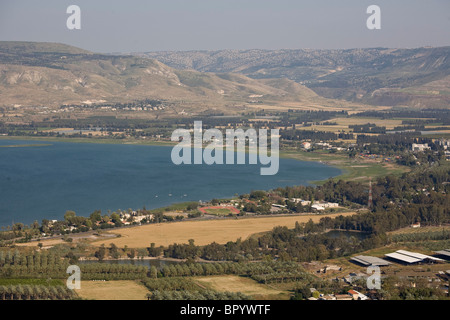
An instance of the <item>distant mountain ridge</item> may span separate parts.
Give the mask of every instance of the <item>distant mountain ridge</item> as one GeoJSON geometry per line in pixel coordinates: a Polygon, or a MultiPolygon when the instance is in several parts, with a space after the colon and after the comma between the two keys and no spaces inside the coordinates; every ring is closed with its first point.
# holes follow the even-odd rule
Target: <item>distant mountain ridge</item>
{"type": "Polygon", "coordinates": [[[59,43],[12,42],[0,42],[0,105],[36,105],[59,106],[63,104],[81,104],[85,102],[126,102],[144,99],[161,99],[196,105],[202,105],[204,109],[208,107],[253,104],[276,106],[280,104],[297,107],[340,107],[349,101],[354,105],[369,104],[385,106],[403,106],[419,108],[448,108],[450,104],[450,47],[406,49],[388,49],[384,48],[337,50],[235,50],[137,53],[130,55],[99,54],[59,43]]]}
{"type": "Polygon", "coordinates": [[[450,101],[450,47],[440,47],[436,48],[394,49],[382,48],[335,50],[315,50],[311,49],[295,50],[235,50],[134,53],[139,56],[154,58],[174,68],[195,70],[203,72],[228,72],[239,73],[254,79],[275,78],[286,78],[305,85],[320,95],[329,98],[384,105],[410,105],[416,107],[449,107],[450,101]]]}
{"type": "Polygon", "coordinates": [[[99,54],[62,44],[23,42],[0,42],[0,105],[39,105],[58,106],[64,104],[79,104],[85,101],[122,102],[144,99],[164,99],[172,101],[185,101],[211,106],[238,103],[245,103],[256,96],[265,101],[294,101],[325,100],[316,95],[313,91],[293,81],[288,80],[272,85],[270,81],[253,79],[240,74],[220,73],[221,74],[206,73],[190,70],[176,70],[154,59],[127,55],[115,55],[99,54]]]}

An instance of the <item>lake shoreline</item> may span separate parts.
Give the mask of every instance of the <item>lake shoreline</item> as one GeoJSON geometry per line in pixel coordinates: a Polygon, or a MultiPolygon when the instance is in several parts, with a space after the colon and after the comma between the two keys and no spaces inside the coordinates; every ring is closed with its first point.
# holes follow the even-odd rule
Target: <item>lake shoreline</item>
{"type": "MultiPolygon", "coordinates": [[[[26,141],[34,142],[38,143],[41,142],[51,142],[49,141],[57,142],[63,144],[68,142],[78,144],[83,144],[86,146],[79,149],[94,150],[99,151],[103,149],[98,149],[94,147],[88,147],[89,144],[101,144],[105,146],[113,144],[130,145],[137,146],[138,144],[134,143],[132,144],[125,141],[115,141],[111,139],[108,141],[98,141],[99,139],[93,141],[90,139],[78,139],[74,141],[69,138],[59,138],[59,139],[44,137],[33,137],[31,140],[30,137],[17,137],[1,136],[0,141],[16,141],[25,141],[24,146],[27,146],[27,148],[11,148],[11,150],[16,149],[20,149],[24,150],[29,149],[31,151],[25,154],[33,155],[35,153],[34,149],[29,147],[35,146],[31,143],[26,143],[26,141]]],[[[285,170],[286,172],[280,176],[278,174],[276,179],[279,179],[268,183],[263,182],[263,185],[257,183],[258,179],[253,182],[257,185],[252,187],[251,186],[251,190],[268,190],[286,186],[287,185],[310,185],[311,175],[312,170],[309,170],[309,176],[299,171],[295,178],[293,178],[289,175],[290,174],[286,175],[289,171],[291,167],[288,166],[285,170]],[[283,179],[286,181],[293,180],[290,182],[282,183],[283,179]],[[265,184],[272,184],[270,187],[265,184]]],[[[160,202],[164,202],[160,204],[155,204],[154,209],[160,209],[172,205],[179,203],[183,203],[187,200],[175,198],[171,199],[171,194],[174,192],[166,191],[157,191],[159,195],[159,199],[164,198],[160,202]],[[166,195],[169,194],[169,197],[166,195]]],[[[236,193],[241,194],[248,192],[250,192],[250,188],[248,191],[243,191],[237,188],[234,193],[234,188],[230,188],[228,185],[228,190],[224,189],[223,191],[230,194],[228,197],[225,193],[222,194],[226,196],[214,196],[212,194],[204,193],[201,188],[197,190],[198,195],[193,195],[195,199],[211,200],[210,196],[221,199],[230,198],[231,195],[236,193]]],[[[332,166],[326,165],[323,163],[316,161],[311,161],[300,159],[294,159],[290,157],[285,157],[281,156],[281,158],[291,161],[292,168],[296,168],[296,163],[305,163],[306,166],[316,167],[318,164],[328,166],[326,167],[337,169],[332,166]],[[310,162],[310,165],[306,164],[310,162]]],[[[129,207],[130,207],[136,210],[141,207],[133,204],[129,205],[121,205],[117,206],[114,202],[106,202],[105,208],[100,209],[110,209],[114,211],[121,209],[124,210],[129,207]]],[[[10,185],[8,181],[18,181],[14,174],[19,169],[9,169],[10,171],[5,171],[4,173],[7,180],[5,183],[5,187],[10,185]],[[9,178],[11,173],[13,178],[9,178]]],[[[61,211],[61,216],[63,212],[69,210],[73,210],[83,216],[89,213],[84,208],[78,209],[68,204],[62,212],[59,208],[57,212],[61,211]]],[[[27,224],[32,222],[24,221],[19,217],[15,217],[13,213],[13,215],[5,215],[5,227],[7,223],[6,218],[21,222],[27,224]]],[[[146,191],[146,201],[153,201],[150,199],[156,199],[155,196],[150,189],[146,191]]],[[[169,145],[165,145],[157,144],[147,142],[145,143],[141,143],[138,145],[146,145],[150,147],[155,147],[160,146],[169,147],[169,145]]],[[[68,150],[72,150],[74,154],[78,153],[77,148],[74,149],[69,146],[64,146],[68,150]]],[[[339,172],[335,172],[331,171],[330,175],[335,177],[342,173],[339,168],[339,172]]],[[[56,219],[60,220],[60,218],[54,218],[55,216],[53,213],[53,216],[45,216],[46,219],[56,219]]],[[[5,159],[5,164],[11,163],[12,160],[5,159]]],[[[135,153],[140,153],[139,149],[135,149],[135,153]]],[[[58,144],[57,143],[48,145],[52,147],[58,144]]],[[[16,157],[23,153],[15,153],[16,157]]],[[[37,146],[42,146],[42,143],[35,145],[37,146]]],[[[107,148],[107,150],[111,150],[112,146],[107,148]]],[[[222,166],[221,169],[227,168],[226,166],[222,166]]],[[[93,207],[99,208],[100,206],[96,205],[93,207]]],[[[48,206],[42,208],[48,210],[48,206]]],[[[30,169],[31,170],[35,167],[32,165],[30,169]]],[[[319,173],[323,171],[321,168],[318,172],[319,173]]],[[[12,166],[15,168],[20,168],[16,166],[12,166]]],[[[322,177],[327,174],[321,174],[322,177]]],[[[303,167],[300,165],[299,170],[303,167]]],[[[40,179],[38,183],[42,183],[40,179]]],[[[137,203],[142,200],[138,201],[134,201],[137,203]]],[[[29,157],[29,159],[35,159],[30,157],[29,157]]],[[[31,164],[33,162],[26,162],[31,164]]],[[[237,183],[232,181],[231,181],[231,183],[237,183]]],[[[59,207],[63,207],[62,206],[58,204],[59,207]]],[[[7,147],[2,149],[8,149],[7,147]]],[[[47,154],[50,151],[46,151],[47,154]]],[[[102,151],[98,152],[102,154],[102,151]]],[[[136,157],[132,159],[138,159],[136,157]]],[[[180,193],[181,196],[184,193],[180,193]]],[[[329,178],[327,177],[324,181],[329,178]]],[[[41,168],[39,166],[39,171],[41,168]]],[[[40,218],[36,219],[39,220],[40,218]]]]}
{"type": "MultiPolygon", "coordinates": [[[[168,141],[150,141],[125,139],[97,138],[77,138],[47,137],[25,136],[0,136],[0,140],[38,141],[39,142],[58,142],[79,143],[102,144],[134,145],[139,146],[150,146],[173,147],[179,143],[168,141]]],[[[333,178],[338,178],[345,174],[346,166],[344,166],[321,160],[316,160],[300,159],[293,156],[294,155],[302,155],[298,152],[294,153],[280,150],[279,157],[283,159],[290,159],[303,162],[314,162],[318,163],[341,170],[340,174],[333,178]]],[[[314,184],[322,183],[329,179],[328,178],[323,180],[308,181],[309,183],[314,184]]],[[[38,146],[48,146],[46,145],[35,145],[38,146]]],[[[32,145],[26,145],[31,147],[32,145]]]]}

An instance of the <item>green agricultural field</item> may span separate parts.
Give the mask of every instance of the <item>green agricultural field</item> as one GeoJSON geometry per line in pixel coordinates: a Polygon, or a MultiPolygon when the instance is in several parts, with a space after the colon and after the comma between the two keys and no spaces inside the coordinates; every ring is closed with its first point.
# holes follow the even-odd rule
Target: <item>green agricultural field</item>
{"type": "Polygon", "coordinates": [[[225,209],[205,209],[206,213],[209,214],[219,216],[225,216],[231,214],[229,213],[233,214],[232,213],[229,209],[223,208],[225,209]]]}
{"type": "MultiPolygon", "coordinates": [[[[390,163],[382,163],[375,161],[364,161],[361,159],[350,159],[346,154],[332,153],[325,151],[308,152],[302,151],[287,151],[279,153],[283,157],[306,161],[317,161],[331,166],[335,166],[344,172],[339,176],[335,178],[347,181],[355,180],[368,181],[369,177],[376,179],[376,178],[388,175],[400,175],[410,170],[406,167],[400,166],[390,163]]],[[[323,183],[325,181],[311,181],[312,183],[319,184],[323,183]]]]}
{"type": "Polygon", "coordinates": [[[186,202],[176,203],[172,205],[165,207],[149,210],[153,213],[160,212],[179,211],[184,211],[188,210],[188,206],[191,205],[198,205],[198,202],[194,202],[190,201],[191,202],[186,202]]]}

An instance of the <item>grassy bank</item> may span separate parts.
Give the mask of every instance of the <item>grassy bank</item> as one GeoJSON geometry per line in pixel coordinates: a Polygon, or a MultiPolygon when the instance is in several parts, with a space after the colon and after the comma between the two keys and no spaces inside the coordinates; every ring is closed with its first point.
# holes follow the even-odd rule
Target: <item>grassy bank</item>
{"type": "MultiPolygon", "coordinates": [[[[365,161],[358,159],[350,159],[347,155],[343,154],[324,152],[287,151],[280,152],[280,156],[287,158],[303,161],[311,161],[320,162],[330,166],[336,167],[342,170],[342,174],[334,178],[348,181],[352,180],[357,181],[368,181],[369,177],[376,179],[376,178],[388,175],[400,175],[410,170],[406,167],[401,166],[391,163],[381,163],[377,161],[365,161]]],[[[318,185],[323,184],[326,180],[320,181],[312,181],[310,182],[318,185]]]]}

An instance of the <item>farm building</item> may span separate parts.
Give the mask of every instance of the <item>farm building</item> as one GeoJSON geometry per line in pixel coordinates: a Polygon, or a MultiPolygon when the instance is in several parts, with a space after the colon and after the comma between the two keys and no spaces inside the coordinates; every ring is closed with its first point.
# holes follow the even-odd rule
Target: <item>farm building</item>
{"type": "Polygon", "coordinates": [[[446,270],[448,271],[439,271],[437,275],[439,278],[445,281],[450,281],[450,270],[446,270]]]}
{"type": "Polygon", "coordinates": [[[398,262],[405,264],[426,263],[435,263],[444,262],[444,260],[439,258],[434,257],[418,253],[408,251],[404,250],[397,250],[396,252],[387,254],[385,256],[398,262]]]}
{"type": "Polygon", "coordinates": [[[383,259],[376,257],[370,256],[366,256],[360,255],[358,256],[352,257],[350,260],[354,262],[358,263],[365,266],[387,266],[391,264],[391,263],[383,259]]]}
{"type": "Polygon", "coordinates": [[[311,148],[311,143],[309,142],[304,142],[301,144],[303,148],[307,150],[311,148]]]}
{"type": "Polygon", "coordinates": [[[412,151],[417,151],[422,152],[426,150],[428,150],[431,148],[427,145],[429,144],[417,144],[413,143],[412,146],[412,151]]]}
{"type": "Polygon", "coordinates": [[[353,300],[368,300],[368,297],[365,295],[355,290],[349,290],[348,292],[353,298],[353,300]]]}
{"type": "Polygon", "coordinates": [[[317,211],[321,211],[325,210],[325,208],[319,205],[315,204],[311,206],[311,208],[317,210],[317,211]]]}
{"type": "Polygon", "coordinates": [[[339,207],[339,204],[338,203],[324,202],[320,202],[316,203],[316,204],[324,208],[335,208],[339,207]]]}
{"type": "Polygon", "coordinates": [[[446,249],[439,251],[435,251],[436,255],[440,256],[448,260],[450,260],[450,249],[446,249]]]}

